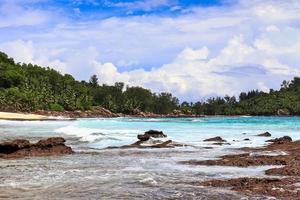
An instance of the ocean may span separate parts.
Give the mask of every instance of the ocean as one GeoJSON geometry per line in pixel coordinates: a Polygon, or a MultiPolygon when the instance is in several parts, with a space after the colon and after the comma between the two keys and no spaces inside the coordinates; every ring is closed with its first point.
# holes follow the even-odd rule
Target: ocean
{"type": "MultiPolygon", "coordinates": [[[[274,166],[240,168],[236,167],[193,166],[178,163],[181,161],[194,160],[215,159],[219,156],[231,153],[240,153],[239,147],[257,147],[265,145],[265,140],[269,138],[255,136],[258,134],[267,131],[272,134],[272,138],[288,135],[295,140],[300,139],[300,117],[256,117],[242,116],[238,117],[177,118],[126,118],[96,119],[81,119],[73,121],[0,121],[0,141],[22,138],[31,140],[33,142],[46,137],[61,136],[65,138],[67,142],[77,153],[73,155],[0,160],[0,199],[135,199],[238,199],[247,198],[242,195],[227,189],[218,189],[199,186],[199,182],[207,180],[250,176],[263,178],[265,170],[274,166]],[[136,135],[151,129],[162,130],[172,140],[189,146],[167,149],[106,149],[107,147],[127,145],[137,141],[136,135]],[[232,145],[216,146],[202,140],[215,136],[220,136],[232,145]],[[243,141],[248,137],[250,141],[243,141]]],[[[252,197],[256,199],[261,197],[252,197]]]]}

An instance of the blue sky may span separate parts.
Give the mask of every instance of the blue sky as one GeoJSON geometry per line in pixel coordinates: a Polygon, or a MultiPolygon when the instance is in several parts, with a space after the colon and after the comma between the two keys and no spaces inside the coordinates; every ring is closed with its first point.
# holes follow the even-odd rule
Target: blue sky
{"type": "Polygon", "coordinates": [[[166,91],[173,93],[182,100],[197,100],[216,95],[236,95],[243,90],[258,89],[267,91],[271,88],[278,88],[282,80],[291,78],[300,75],[300,1],[290,0],[200,0],[196,1],[176,0],[130,0],[126,1],[110,0],[0,0],[0,50],[5,52],[20,62],[29,62],[45,66],[50,66],[64,73],[70,73],[78,79],[87,79],[93,74],[97,74],[101,83],[112,84],[117,81],[122,81],[129,85],[137,85],[149,88],[156,92],[166,91]]]}

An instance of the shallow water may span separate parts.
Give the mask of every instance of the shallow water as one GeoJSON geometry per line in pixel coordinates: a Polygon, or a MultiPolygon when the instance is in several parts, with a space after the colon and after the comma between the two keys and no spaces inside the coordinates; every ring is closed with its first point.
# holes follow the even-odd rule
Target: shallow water
{"type": "MultiPolygon", "coordinates": [[[[239,168],[233,167],[220,167],[192,166],[180,164],[177,162],[193,159],[213,159],[218,156],[230,153],[238,153],[235,148],[246,146],[263,146],[266,138],[256,136],[256,134],[267,131],[271,132],[273,137],[288,135],[295,139],[300,139],[300,117],[213,117],[211,118],[183,119],[149,119],[127,118],[105,119],[83,119],[75,121],[24,122],[8,121],[0,121],[0,141],[18,138],[25,138],[36,141],[42,138],[53,136],[62,136],[67,139],[67,143],[80,153],[73,155],[58,157],[27,158],[14,160],[0,160],[0,199],[12,198],[27,199],[170,199],[240,199],[244,196],[225,189],[207,188],[196,185],[203,180],[249,176],[264,176],[263,171],[272,166],[262,167],[239,168]],[[193,147],[187,147],[171,149],[149,149],[105,150],[104,148],[110,146],[118,146],[132,143],[136,141],[136,135],[150,129],[162,130],[174,141],[193,145],[193,147]],[[201,140],[219,135],[233,144],[229,146],[215,147],[211,149],[203,149],[204,146],[213,146],[201,140]],[[248,137],[251,141],[242,141],[248,137]]],[[[260,199],[260,197],[254,197],[251,199],[260,199]]]]}

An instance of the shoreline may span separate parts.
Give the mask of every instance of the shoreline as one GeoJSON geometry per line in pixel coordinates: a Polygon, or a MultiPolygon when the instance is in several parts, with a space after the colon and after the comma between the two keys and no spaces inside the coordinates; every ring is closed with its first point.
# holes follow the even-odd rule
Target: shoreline
{"type": "Polygon", "coordinates": [[[0,120],[17,121],[52,121],[71,120],[75,120],[77,119],[69,118],[61,118],[53,116],[42,115],[31,113],[24,113],[6,112],[0,112],[0,120]]]}
{"type": "Polygon", "coordinates": [[[0,112],[0,120],[51,120],[51,118],[47,116],[35,114],[33,114],[27,113],[29,114],[23,113],[6,112],[0,112]]]}
{"type": "Polygon", "coordinates": [[[257,116],[266,117],[300,117],[297,115],[290,115],[286,116],[274,115],[205,115],[183,114],[165,114],[143,113],[133,114],[131,115],[119,113],[113,113],[108,110],[102,108],[98,110],[80,111],[66,111],[62,112],[50,111],[36,111],[27,113],[25,112],[0,112],[0,120],[24,121],[46,121],[69,120],[73,120],[89,118],[116,118],[120,117],[141,118],[200,118],[223,117],[253,117],[257,116]]]}

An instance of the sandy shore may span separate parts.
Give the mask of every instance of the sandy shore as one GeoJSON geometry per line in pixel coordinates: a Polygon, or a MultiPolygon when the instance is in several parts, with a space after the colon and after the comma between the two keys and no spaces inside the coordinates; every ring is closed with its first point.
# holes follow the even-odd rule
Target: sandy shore
{"type": "Polygon", "coordinates": [[[0,112],[0,119],[5,120],[53,120],[53,118],[49,118],[48,116],[33,114],[14,113],[6,112],[0,112]]]}

